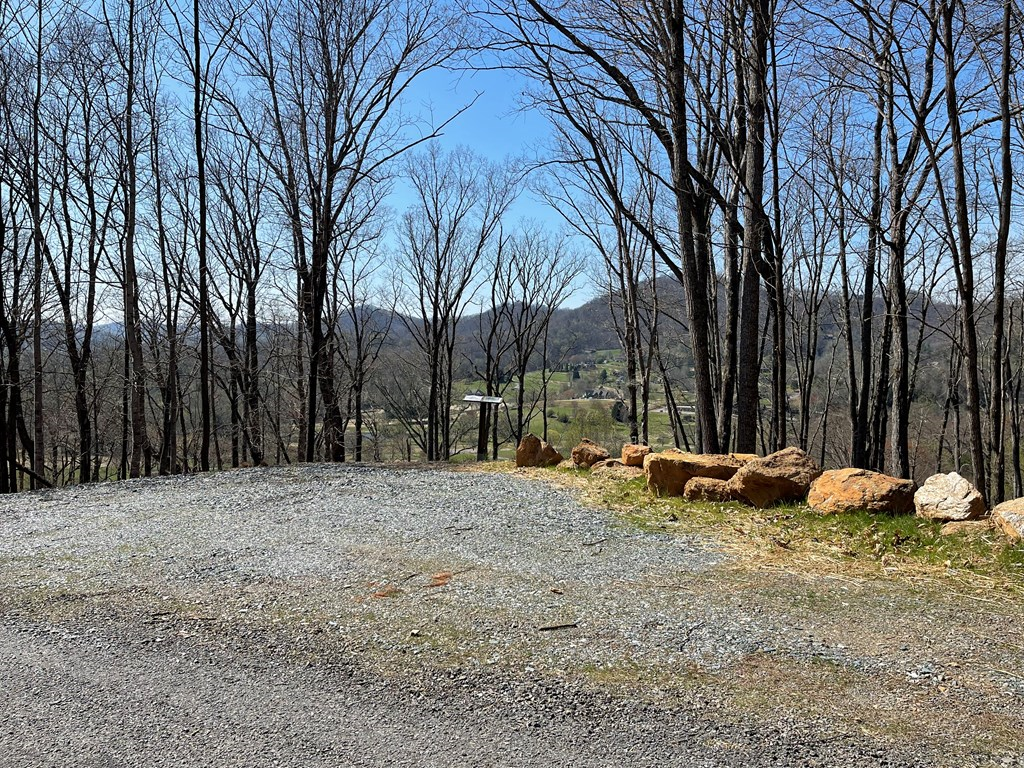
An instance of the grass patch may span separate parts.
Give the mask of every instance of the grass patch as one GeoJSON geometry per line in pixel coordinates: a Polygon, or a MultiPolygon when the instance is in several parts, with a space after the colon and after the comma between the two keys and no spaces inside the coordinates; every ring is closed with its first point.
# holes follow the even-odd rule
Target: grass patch
{"type": "Polygon", "coordinates": [[[584,503],[613,510],[623,523],[652,532],[707,535],[731,555],[734,566],[741,568],[766,568],[864,578],[891,576],[962,581],[965,588],[988,591],[997,586],[1004,596],[1024,597],[1024,546],[1011,546],[996,529],[980,535],[940,536],[941,523],[910,516],[875,515],[865,512],[823,515],[803,504],[788,504],[760,510],[737,503],[691,502],[678,497],[657,497],[648,491],[643,477],[625,480],[569,468],[516,470],[511,463],[489,464],[480,469],[520,473],[574,490],[584,503]]]}
{"type": "Polygon", "coordinates": [[[591,684],[599,689],[626,690],[632,695],[654,701],[675,698],[688,691],[694,691],[717,682],[713,676],[706,672],[695,662],[689,661],[680,666],[660,664],[632,657],[625,657],[615,661],[600,663],[585,663],[578,666],[576,671],[591,684]]]}

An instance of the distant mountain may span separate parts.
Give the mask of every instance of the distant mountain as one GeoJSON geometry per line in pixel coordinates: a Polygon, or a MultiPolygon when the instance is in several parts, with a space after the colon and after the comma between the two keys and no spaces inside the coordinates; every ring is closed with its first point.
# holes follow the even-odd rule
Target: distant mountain
{"type": "Polygon", "coordinates": [[[614,348],[620,344],[615,330],[607,296],[599,296],[578,307],[558,310],[553,315],[549,329],[549,357],[554,360],[571,357],[594,350],[614,348]]]}

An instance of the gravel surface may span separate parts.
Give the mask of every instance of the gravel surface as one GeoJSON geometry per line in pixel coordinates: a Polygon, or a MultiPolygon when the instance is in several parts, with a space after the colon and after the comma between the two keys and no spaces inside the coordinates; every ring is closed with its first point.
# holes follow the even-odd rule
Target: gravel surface
{"type": "Polygon", "coordinates": [[[764,766],[861,765],[1024,765],[1022,619],[1019,607],[893,583],[751,570],[729,560],[711,539],[638,530],[605,511],[581,506],[567,491],[511,474],[307,465],[72,488],[0,499],[0,700],[0,765],[594,765],[764,766]]]}

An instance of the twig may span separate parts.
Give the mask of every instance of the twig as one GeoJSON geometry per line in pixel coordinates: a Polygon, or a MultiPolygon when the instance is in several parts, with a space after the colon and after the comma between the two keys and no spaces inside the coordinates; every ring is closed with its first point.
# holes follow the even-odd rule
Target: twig
{"type": "Polygon", "coordinates": [[[696,632],[705,626],[705,622],[702,621],[687,628],[683,639],[679,646],[680,650],[685,650],[686,646],[690,643],[691,639],[696,632]]]}
{"type": "Polygon", "coordinates": [[[103,597],[120,593],[125,590],[115,588],[96,592],[84,592],[80,593],[80,598],[83,599],[103,597]]]}
{"type": "Polygon", "coordinates": [[[652,588],[661,589],[675,589],[693,593],[693,589],[684,585],[680,584],[666,583],[661,584],[652,584],[648,585],[652,588]]]}
{"type": "Polygon", "coordinates": [[[985,598],[967,593],[962,593],[962,596],[971,600],[998,606],[1005,605],[1010,601],[1002,601],[985,598]]]}
{"type": "Polygon", "coordinates": [[[574,628],[578,628],[578,622],[573,622],[569,623],[545,625],[536,628],[541,632],[553,631],[574,628]]]}
{"type": "Polygon", "coordinates": [[[1024,680],[1024,676],[1010,671],[998,668],[989,668],[989,671],[994,672],[1001,674],[1020,680],[1024,680]]]}

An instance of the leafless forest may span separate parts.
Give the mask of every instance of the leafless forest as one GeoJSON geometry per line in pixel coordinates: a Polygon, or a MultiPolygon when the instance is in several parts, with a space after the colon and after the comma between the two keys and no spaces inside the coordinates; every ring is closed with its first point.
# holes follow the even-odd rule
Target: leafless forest
{"type": "Polygon", "coordinates": [[[562,304],[579,284],[597,297],[575,326],[605,324],[621,348],[620,410],[625,436],[644,443],[663,414],[674,442],[703,452],[766,451],[797,444],[832,465],[867,467],[906,477],[957,468],[972,477],[990,502],[1024,494],[1020,462],[1024,368],[1024,286],[1016,177],[1023,158],[1021,9],[1016,1],[808,1],[481,0],[470,6],[438,0],[34,0],[0,0],[0,491],[251,464],[305,461],[446,460],[476,444],[477,415],[460,401],[467,389],[504,396],[507,406],[489,426],[494,451],[548,425],[556,395],[549,384],[589,347],[585,332],[570,333],[562,304]],[[505,69],[523,84],[521,108],[546,116],[552,132],[529,156],[497,162],[438,141],[448,125],[472,113],[470,101],[443,113],[423,108],[419,83],[439,72],[505,69]],[[524,197],[555,212],[560,225],[523,221],[511,208],[524,197]]]}

